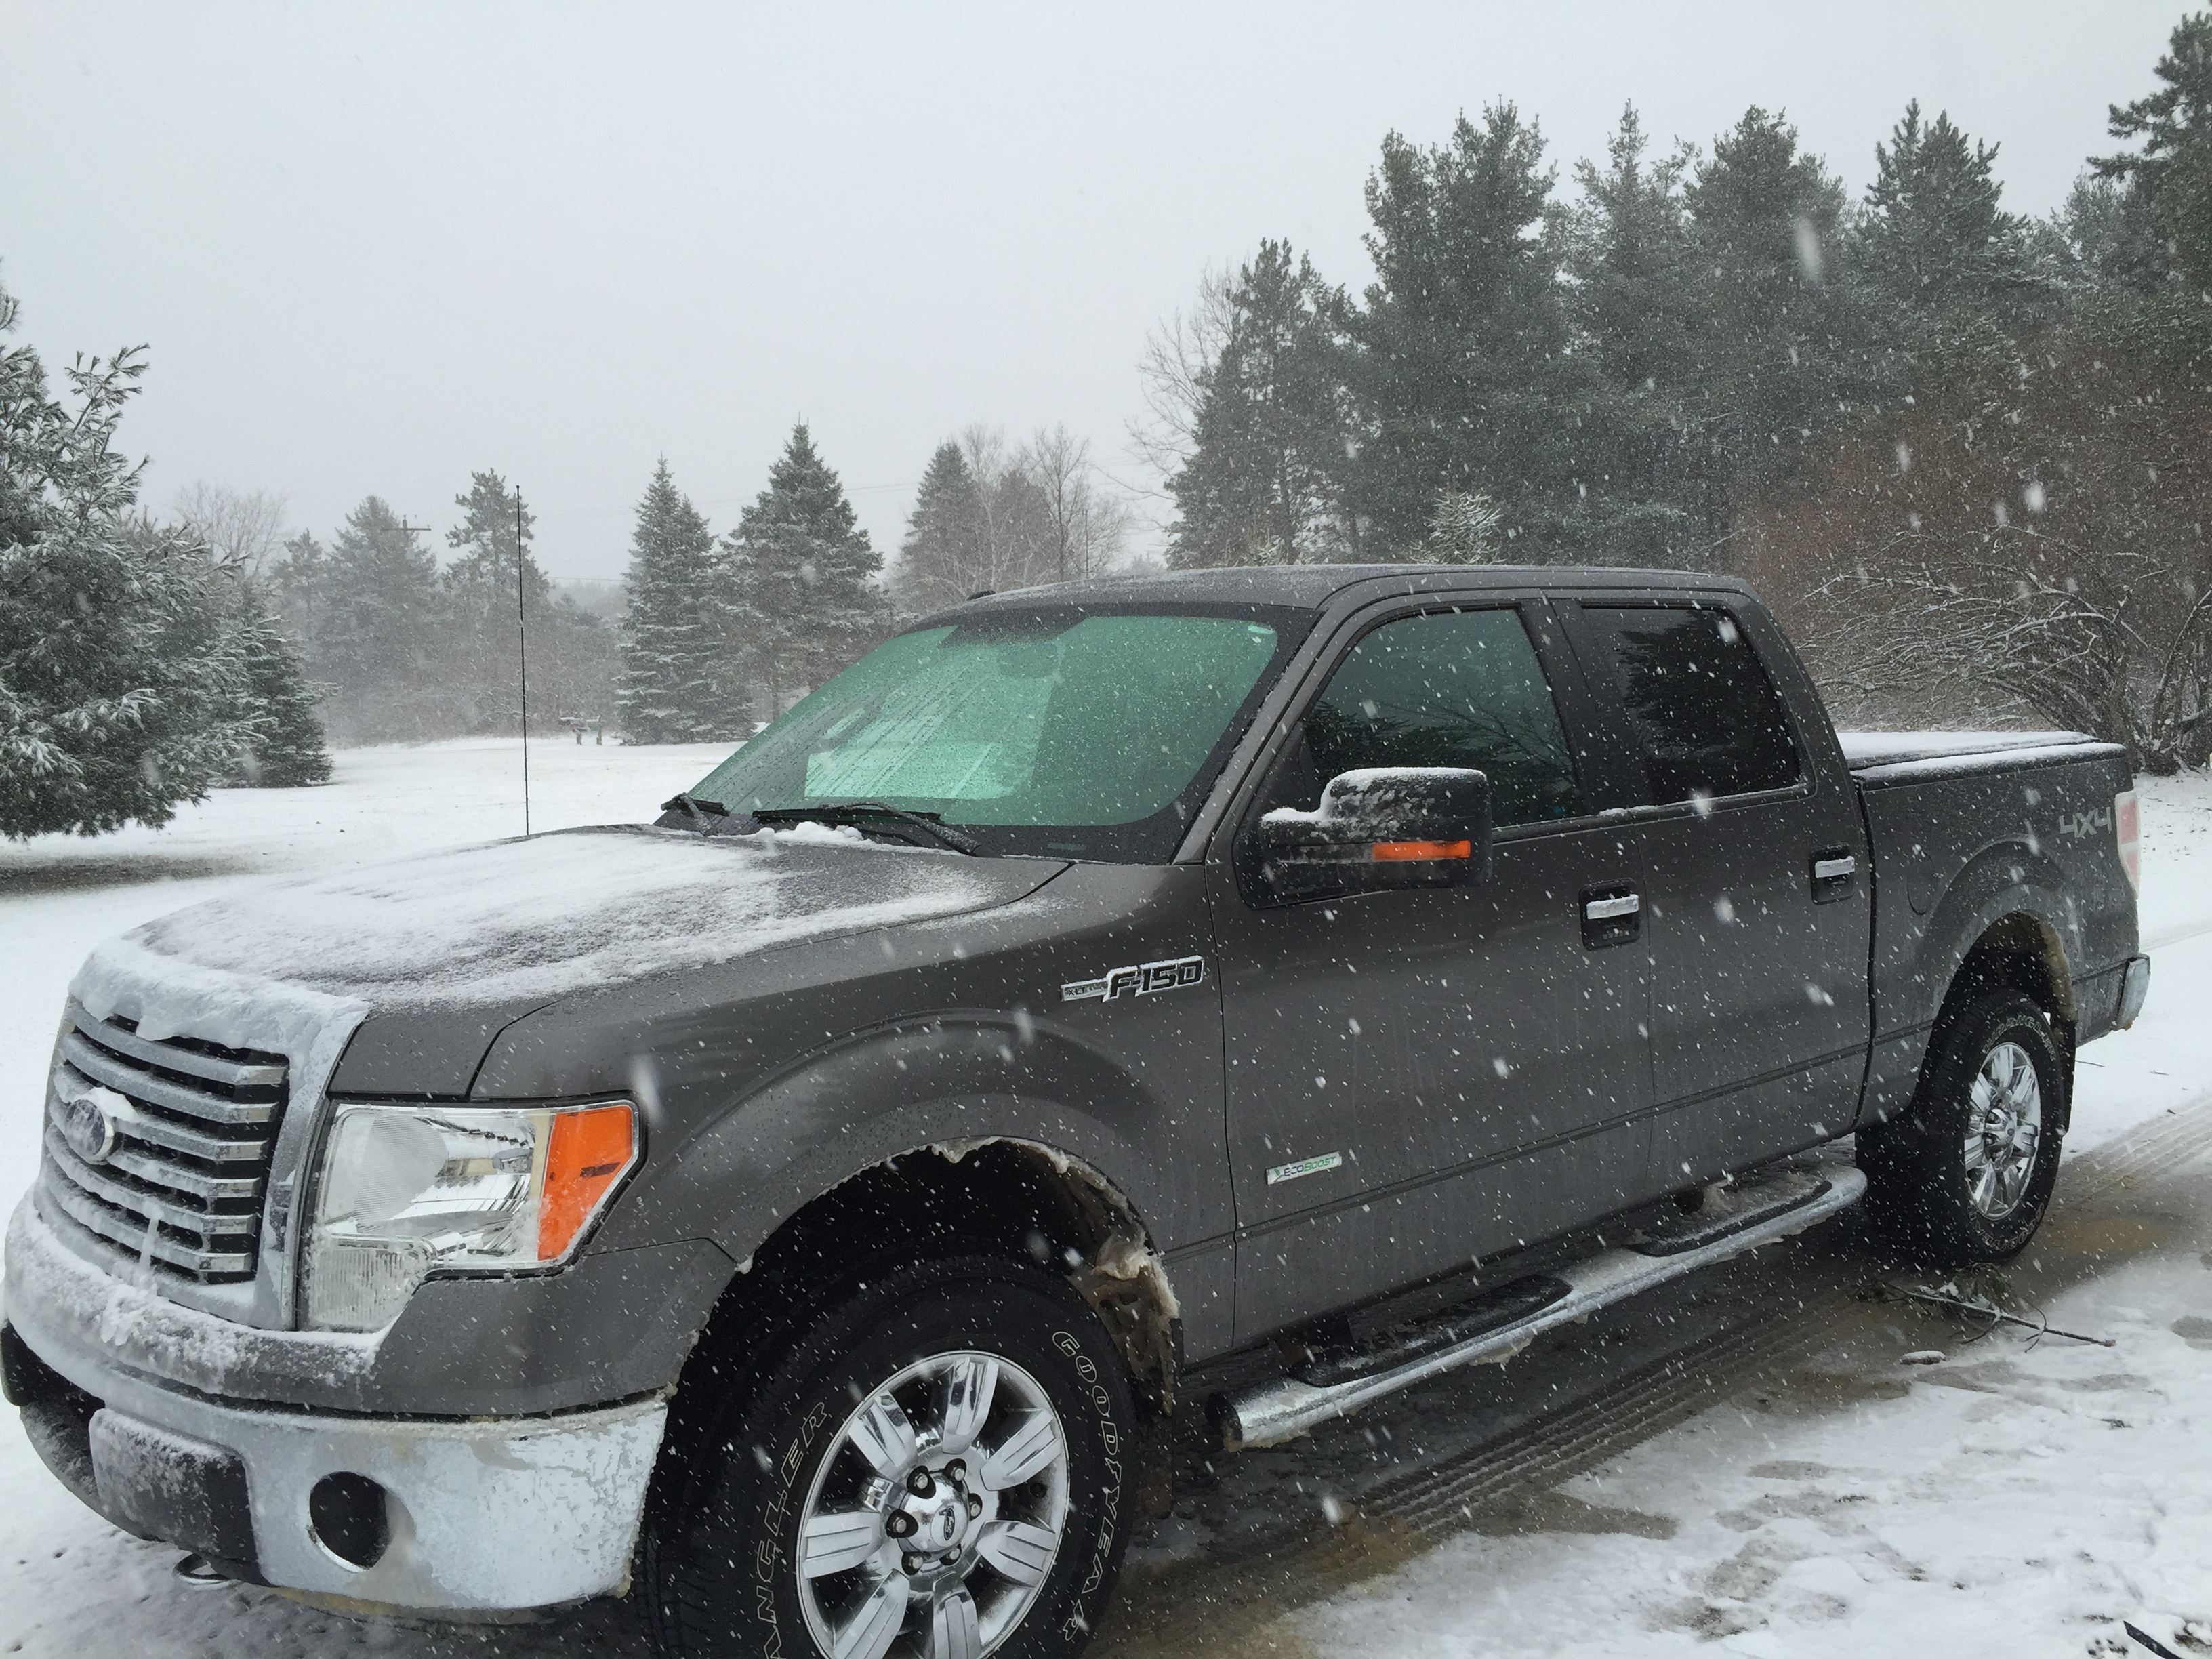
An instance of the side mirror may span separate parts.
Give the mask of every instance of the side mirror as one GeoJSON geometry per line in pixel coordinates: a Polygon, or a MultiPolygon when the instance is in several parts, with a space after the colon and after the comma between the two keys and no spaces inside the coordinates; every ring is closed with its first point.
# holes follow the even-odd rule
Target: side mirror
{"type": "Polygon", "coordinates": [[[1484,880],[1489,871],[1492,826],[1490,781],[1481,770],[1449,768],[1375,768],[1344,772],[1328,781],[1315,811],[1281,807],[1265,813],[1256,828],[1258,884],[1278,903],[1371,890],[1451,886],[1484,880]]]}

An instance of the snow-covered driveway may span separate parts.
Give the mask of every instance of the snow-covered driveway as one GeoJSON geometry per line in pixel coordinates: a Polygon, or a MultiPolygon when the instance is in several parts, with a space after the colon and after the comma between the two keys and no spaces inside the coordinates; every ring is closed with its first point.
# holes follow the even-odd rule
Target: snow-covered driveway
{"type": "MultiPolygon", "coordinates": [[[[1207,1467],[1200,1446],[1185,1448],[1194,1480],[1174,1520],[1139,1530],[1121,1604],[1100,1650],[1300,1655],[2050,1654],[2118,1653],[2123,1618],[2186,1653],[2212,1644],[2212,784],[2194,779],[2146,783],[2144,933],[2158,965],[2144,1021],[2086,1053],[2058,1209],[2011,1279],[2059,1326],[2113,1338],[2111,1350],[2002,1331],[1976,1340],[1942,1318],[1851,1297],[1866,1259],[1847,1223],[1573,1328],[1513,1363],[1434,1383],[1293,1446],[1207,1467]],[[1488,1468],[1510,1477],[1490,1498],[1408,1528],[1422,1482],[1488,1468]],[[1577,1401],[1611,1438],[1573,1455],[1577,1401]],[[1528,1434],[1509,1462],[1484,1450],[1501,1432],[1528,1434]],[[1941,1363],[1905,1366],[1905,1352],[1933,1347],[1941,1363]],[[1796,1334],[1761,1346],[1763,1326],[1796,1334]]],[[[167,831],[0,848],[0,1205],[11,1206],[31,1176],[46,1057],[69,975],[98,939],[174,907],[264,880],[520,831],[514,744],[463,743],[342,753],[336,784],[308,792],[225,792],[167,831]]],[[[0,1413],[0,1651],[40,1655],[642,1654],[634,1621],[611,1603],[520,1632],[364,1626],[249,1589],[187,1589],[169,1577],[175,1552],[124,1538],[67,1496],[0,1413]]],[[[533,746],[534,828],[640,818],[720,757],[714,750],[580,748],[559,740],[533,746]]]]}

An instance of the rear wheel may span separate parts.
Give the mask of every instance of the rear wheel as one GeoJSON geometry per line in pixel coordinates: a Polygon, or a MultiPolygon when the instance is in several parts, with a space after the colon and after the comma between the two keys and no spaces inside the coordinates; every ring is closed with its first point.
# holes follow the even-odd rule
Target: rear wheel
{"type": "Polygon", "coordinates": [[[1975,1000],[1942,1027],[1920,1089],[1905,1118],[1859,1133],[1858,1161],[1869,1176],[1870,1205],[1911,1252],[1933,1266],[1948,1267],[2009,1259],[2025,1247],[2039,1225],[2054,1187],[2070,1100],[2070,1067],[2042,1009],[2018,993],[1994,993],[1975,1000]]]}
{"type": "Polygon", "coordinates": [[[742,1400],[726,1401],[670,1442],[684,1495],[656,1506],[645,1551],[648,1616],[665,1654],[726,1656],[822,1654],[832,1659],[1021,1659],[1079,1653],[1109,1597],[1122,1548],[1133,1409],[1121,1364],[1091,1311],[1061,1283],[1016,1264],[975,1258],[909,1265],[848,1291],[842,1304],[800,1334],[742,1400]]]}

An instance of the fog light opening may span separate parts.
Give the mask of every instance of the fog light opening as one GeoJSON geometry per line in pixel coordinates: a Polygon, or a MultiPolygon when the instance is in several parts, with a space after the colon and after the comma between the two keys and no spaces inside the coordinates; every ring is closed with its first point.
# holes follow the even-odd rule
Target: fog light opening
{"type": "Polygon", "coordinates": [[[314,1537],[325,1551],[347,1565],[361,1571],[374,1567],[392,1541],[386,1491],[377,1481],[355,1473],[341,1472],[325,1475],[313,1486],[309,1496],[309,1516],[314,1537]]]}

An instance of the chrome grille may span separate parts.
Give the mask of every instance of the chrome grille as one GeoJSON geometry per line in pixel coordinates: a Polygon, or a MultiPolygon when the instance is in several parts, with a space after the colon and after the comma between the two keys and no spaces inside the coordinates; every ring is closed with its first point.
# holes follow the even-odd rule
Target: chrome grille
{"type": "Polygon", "coordinates": [[[261,1217],[270,1155],[286,1100],[287,1065],[282,1055],[228,1048],[185,1037],[144,1039],[125,1018],[99,1019],[73,1006],[72,1027],[61,1039],[48,1096],[43,1186],[52,1202],[77,1222],[160,1268],[211,1284],[250,1279],[256,1271],[261,1217]],[[72,1117],[100,1126],[100,1145],[74,1146],[67,1127],[72,1117]]]}

